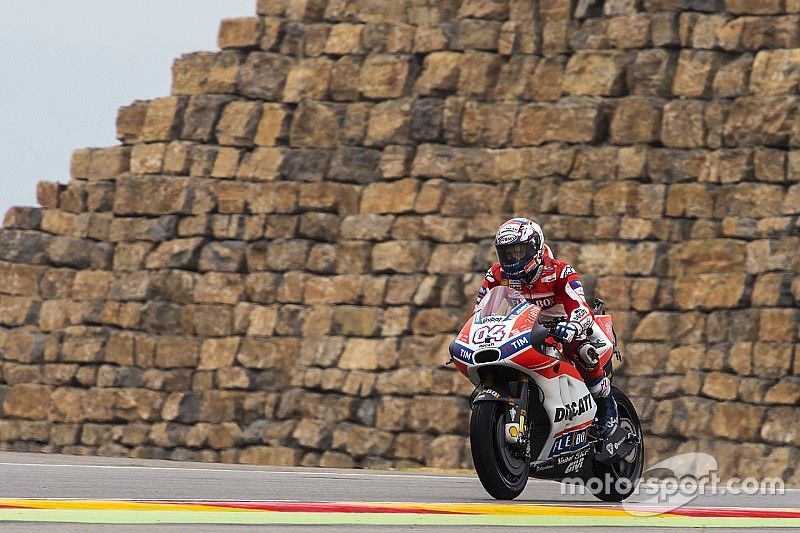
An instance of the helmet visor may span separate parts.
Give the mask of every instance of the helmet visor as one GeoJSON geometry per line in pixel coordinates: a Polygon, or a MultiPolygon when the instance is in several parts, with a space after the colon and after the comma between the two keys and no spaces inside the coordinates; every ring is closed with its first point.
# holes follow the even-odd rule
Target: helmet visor
{"type": "Polygon", "coordinates": [[[535,248],[531,242],[524,243],[517,243],[501,246],[497,246],[498,259],[502,265],[514,265],[524,260],[530,261],[535,255],[535,248]]]}

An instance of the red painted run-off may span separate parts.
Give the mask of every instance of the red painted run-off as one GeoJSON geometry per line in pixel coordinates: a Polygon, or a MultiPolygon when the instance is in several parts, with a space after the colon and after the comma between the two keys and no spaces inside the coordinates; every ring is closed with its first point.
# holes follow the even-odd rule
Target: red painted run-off
{"type": "Polygon", "coordinates": [[[255,510],[281,512],[313,512],[346,513],[383,513],[406,514],[474,514],[455,511],[428,509],[409,506],[402,507],[367,504],[342,503],[330,502],[218,502],[204,501],[200,502],[174,501],[166,502],[161,501],[157,502],[142,502],[146,503],[188,504],[236,509],[255,510]]]}
{"type": "Polygon", "coordinates": [[[800,518],[800,511],[784,509],[758,509],[736,508],[696,508],[688,507],[686,508],[680,508],[670,511],[669,514],[696,517],[720,517],[735,518],[740,517],[745,518],[800,518]]]}
{"type": "MultiPolygon", "coordinates": [[[[484,514],[479,506],[472,511],[435,509],[417,507],[412,504],[405,504],[401,507],[364,503],[326,502],[255,502],[205,501],[201,502],[181,501],[160,502],[145,502],[148,503],[191,504],[214,507],[282,512],[363,513],[426,514],[484,514]]],[[[800,510],[778,509],[718,508],[698,507],[685,507],[662,512],[663,514],[696,517],[745,518],[785,518],[800,519],[800,510]]],[[[622,506],[580,506],[573,509],[589,509],[622,510],[622,506]]],[[[657,508],[642,508],[643,511],[654,512],[657,508]]]]}

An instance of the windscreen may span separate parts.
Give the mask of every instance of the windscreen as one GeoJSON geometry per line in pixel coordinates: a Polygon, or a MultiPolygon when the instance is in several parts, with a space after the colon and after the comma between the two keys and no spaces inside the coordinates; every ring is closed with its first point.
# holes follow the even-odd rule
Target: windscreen
{"type": "Polygon", "coordinates": [[[477,317],[480,321],[489,316],[500,316],[505,317],[519,304],[526,301],[522,294],[505,286],[499,286],[491,289],[481,301],[476,308],[477,317]]]}

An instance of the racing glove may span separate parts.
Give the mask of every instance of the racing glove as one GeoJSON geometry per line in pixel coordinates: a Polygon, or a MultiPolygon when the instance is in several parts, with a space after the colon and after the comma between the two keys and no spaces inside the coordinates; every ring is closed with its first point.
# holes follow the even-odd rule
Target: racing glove
{"type": "Polygon", "coordinates": [[[581,333],[582,329],[579,323],[571,321],[569,322],[562,322],[556,325],[551,332],[551,335],[555,338],[566,344],[572,342],[577,335],[581,333]]]}

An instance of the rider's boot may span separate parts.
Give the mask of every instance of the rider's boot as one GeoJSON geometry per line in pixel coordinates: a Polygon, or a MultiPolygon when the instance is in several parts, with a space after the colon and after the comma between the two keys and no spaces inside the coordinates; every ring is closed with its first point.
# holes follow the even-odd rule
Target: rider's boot
{"type": "Polygon", "coordinates": [[[603,371],[599,370],[600,376],[586,381],[586,384],[597,406],[596,417],[598,422],[596,428],[598,433],[601,438],[605,438],[613,434],[619,425],[617,405],[611,392],[611,386],[610,381],[603,371]]]}
{"type": "Polygon", "coordinates": [[[607,377],[603,377],[588,384],[597,406],[597,428],[601,443],[600,449],[594,458],[601,462],[613,462],[629,454],[635,447],[635,443],[630,440],[630,434],[628,430],[620,426],[617,404],[611,392],[610,383],[607,377]]]}
{"type": "Polygon", "coordinates": [[[616,402],[611,393],[604,397],[595,397],[595,401],[597,405],[597,417],[600,437],[604,439],[612,435],[616,431],[619,426],[618,411],[616,402]]]}

